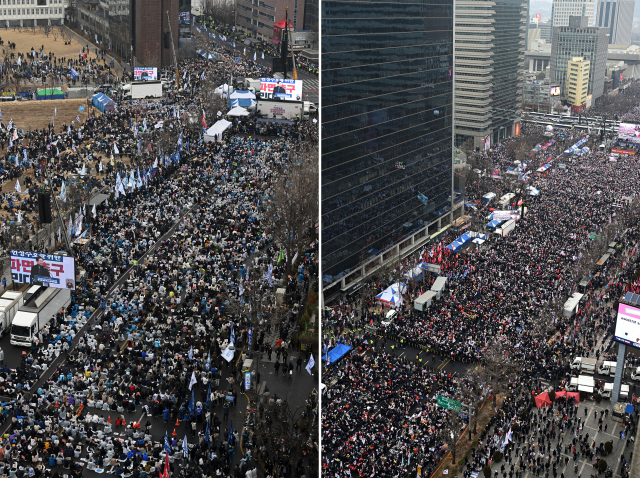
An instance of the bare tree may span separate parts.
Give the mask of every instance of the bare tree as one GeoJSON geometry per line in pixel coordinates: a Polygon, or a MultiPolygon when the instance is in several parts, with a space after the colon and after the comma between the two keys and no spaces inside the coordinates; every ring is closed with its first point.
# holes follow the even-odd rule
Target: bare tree
{"type": "Polygon", "coordinates": [[[319,195],[318,190],[319,179],[318,154],[318,144],[308,145],[304,144],[290,151],[286,169],[279,171],[271,190],[265,212],[265,224],[268,233],[272,235],[274,242],[286,252],[286,271],[291,267],[293,258],[297,253],[301,255],[304,243],[314,235],[318,220],[319,195]]]}
{"type": "Polygon", "coordinates": [[[48,38],[52,31],[51,25],[47,24],[42,27],[42,30],[46,37],[48,38]]]}
{"type": "Polygon", "coordinates": [[[478,369],[478,377],[482,384],[487,384],[493,396],[493,403],[495,408],[497,401],[497,395],[506,391],[511,383],[515,378],[518,366],[516,362],[510,356],[506,341],[503,341],[498,338],[493,344],[489,344],[487,351],[483,357],[482,364],[478,369]]]}
{"type": "Polygon", "coordinates": [[[52,30],[52,34],[55,42],[57,39],[60,35],[60,29],[58,28],[53,28],[52,30]]]}

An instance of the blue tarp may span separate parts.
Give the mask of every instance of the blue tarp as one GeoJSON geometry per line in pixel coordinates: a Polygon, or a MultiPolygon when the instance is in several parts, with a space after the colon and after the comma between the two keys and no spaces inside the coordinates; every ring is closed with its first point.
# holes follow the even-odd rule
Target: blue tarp
{"type": "Polygon", "coordinates": [[[463,248],[477,238],[482,240],[486,240],[487,236],[483,234],[480,234],[476,237],[472,237],[467,233],[465,233],[450,244],[446,247],[454,252],[455,252],[463,248]]]}
{"type": "Polygon", "coordinates": [[[115,108],[115,102],[108,97],[108,96],[103,93],[98,93],[92,96],[92,102],[93,106],[97,108],[100,112],[105,113],[105,111],[109,112],[113,112],[115,108]]]}
{"type": "Polygon", "coordinates": [[[333,364],[350,351],[352,347],[345,344],[339,344],[332,349],[326,354],[322,356],[322,360],[326,362],[328,354],[329,364],[333,364]]]}
{"type": "Polygon", "coordinates": [[[631,404],[627,404],[625,409],[625,413],[630,414],[632,414],[634,412],[634,408],[631,404]]]}
{"type": "Polygon", "coordinates": [[[497,220],[491,220],[486,226],[486,227],[494,229],[500,225],[500,224],[505,221],[497,220]]]}
{"type": "Polygon", "coordinates": [[[257,102],[258,101],[248,98],[238,98],[234,99],[230,99],[230,106],[232,109],[239,106],[239,107],[248,108],[256,104],[257,102]]]}

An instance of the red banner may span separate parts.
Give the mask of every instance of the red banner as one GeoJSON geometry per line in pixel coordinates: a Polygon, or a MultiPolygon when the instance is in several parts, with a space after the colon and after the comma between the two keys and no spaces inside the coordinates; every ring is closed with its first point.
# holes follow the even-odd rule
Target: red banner
{"type": "Polygon", "coordinates": [[[634,155],[637,153],[634,151],[619,149],[613,149],[612,148],[611,153],[615,153],[625,155],[634,155]]]}

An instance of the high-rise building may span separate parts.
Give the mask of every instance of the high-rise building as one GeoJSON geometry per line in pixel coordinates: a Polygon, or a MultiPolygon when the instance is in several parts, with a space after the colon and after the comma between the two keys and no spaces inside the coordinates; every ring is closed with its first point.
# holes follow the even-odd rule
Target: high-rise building
{"type": "Polygon", "coordinates": [[[600,0],[598,4],[596,26],[608,29],[608,44],[618,44],[627,45],[631,44],[631,37],[633,17],[635,4],[635,0],[600,0]]]}
{"type": "Polygon", "coordinates": [[[294,30],[303,30],[305,14],[305,0],[237,0],[237,24],[240,29],[262,40],[268,40],[272,38],[274,24],[284,20],[286,15],[289,21],[293,26],[294,30]]]}
{"type": "Polygon", "coordinates": [[[179,0],[130,0],[131,26],[131,38],[135,60],[135,66],[154,67],[161,67],[173,65],[173,57],[171,49],[171,45],[168,34],[169,28],[167,16],[167,10],[170,16],[173,41],[176,53],[179,45],[179,28],[178,24],[179,0]]]}
{"type": "Polygon", "coordinates": [[[581,57],[575,57],[568,61],[566,77],[566,95],[567,101],[573,112],[582,112],[586,106],[588,94],[589,75],[590,67],[590,61],[581,57]]]}
{"type": "Polygon", "coordinates": [[[552,23],[553,27],[560,26],[569,26],[569,16],[586,16],[588,19],[588,26],[593,26],[595,15],[595,0],[553,0],[552,7],[552,23]]]}
{"type": "Polygon", "coordinates": [[[455,93],[455,144],[461,147],[482,148],[488,136],[490,144],[516,134],[521,113],[526,28],[528,15],[526,0],[497,0],[490,2],[479,0],[457,0],[455,4],[455,52],[456,70],[455,93]]]}
{"type": "Polygon", "coordinates": [[[567,95],[566,84],[568,62],[575,57],[582,57],[590,62],[588,86],[588,94],[592,95],[593,102],[603,94],[608,46],[606,34],[607,30],[603,28],[588,26],[588,16],[572,16],[569,20],[569,26],[554,26],[551,52],[550,71],[550,77],[553,84],[561,86],[561,93],[566,99],[567,95]]]}
{"type": "Polygon", "coordinates": [[[322,170],[321,236],[323,281],[325,296],[349,288],[370,272],[419,248],[462,212],[462,204],[454,198],[452,157],[453,137],[453,0],[444,0],[437,5],[426,0],[410,0],[400,5],[389,0],[366,5],[353,0],[323,0],[321,4],[322,92],[321,166],[322,170]]]}

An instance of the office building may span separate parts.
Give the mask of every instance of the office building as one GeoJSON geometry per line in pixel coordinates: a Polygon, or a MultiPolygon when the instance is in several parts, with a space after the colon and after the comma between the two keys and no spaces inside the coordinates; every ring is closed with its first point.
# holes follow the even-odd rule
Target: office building
{"type": "Polygon", "coordinates": [[[462,212],[462,204],[453,195],[452,145],[453,135],[453,0],[444,1],[437,4],[423,0],[409,0],[399,8],[396,2],[384,1],[371,5],[349,0],[328,0],[321,3],[322,93],[322,180],[321,225],[323,286],[326,298],[341,290],[348,290],[373,271],[423,246],[462,212]]]}
{"type": "Polygon", "coordinates": [[[130,32],[131,28],[129,0],[78,0],[76,4],[75,17],[71,22],[77,22],[77,26],[101,45],[117,54],[126,61],[130,62],[132,57],[130,32]]]}
{"type": "Polygon", "coordinates": [[[588,26],[593,26],[595,15],[595,0],[553,0],[552,7],[552,17],[551,22],[553,27],[560,26],[569,26],[569,17],[574,16],[586,16],[588,20],[587,19],[588,26]]]}
{"type": "Polygon", "coordinates": [[[293,25],[294,30],[303,30],[305,15],[305,0],[237,0],[237,25],[242,30],[261,40],[270,40],[273,35],[273,30],[274,24],[284,20],[287,14],[289,22],[293,25]]]}
{"type": "Polygon", "coordinates": [[[550,112],[551,106],[551,83],[547,80],[537,80],[536,75],[528,75],[524,82],[523,89],[523,108],[525,111],[544,112],[550,112]]]}
{"type": "Polygon", "coordinates": [[[608,29],[608,44],[628,45],[631,44],[631,38],[633,17],[635,4],[635,0],[600,0],[598,4],[596,26],[608,29]]]}
{"type": "Polygon", "coordinates": [[[520,0],[497,0],[490,3],[478,0],[457,0],[455,6],[455,25],[456,29],[455,46],[456,78],[455,85],[455,138],[457,147],[482,148],[487,138],[492,144],[518,133],[521,111],[526,28],[527,20],[527,2],[520,0]]]}
{"type": "Polygon", "coordinates": [[[581,57],[590,62],[588,85],[588,94],[592,96],[594,102],[603,94],[608,48],[605,28],[588,26],[588,18],[584,16],[572,16],[569,20],[569,26],[554,26],[551,49],[550,78],[553,83],[561,86],[562,95],[566,98],[566,88],[567,66],[574,57],[581,57]]]}
{"type": "Polygon", "coordinates": [[[11,28],[15,27],[50,26],[63,25],[65,16],[65,5],[64,0],[23,0],[19,3],[14,0],[0,0],[0,27],[11,28]]]}
{"type": "Polygon", "coordinates": [[[179,0],[131,0],[130,4],[131,14],[131,41],[133,46],[134,66],[155,67],[159,68],[173,65],[173,58],[170,39],[168,35],[169,28],[167,14],[168,10],[171,23],[171,28],[174,46],[177,52],[178,46],[179,29],[178,24],[179,0]]]}
{"type": "Polygon", "coordinates": [[[575,57],[568,61],[566,79],[566,96],[567,102],[574,113],[579,113],[585,109],[587,103],[590,65],[590,61],[581,57],[575,57]]]}

